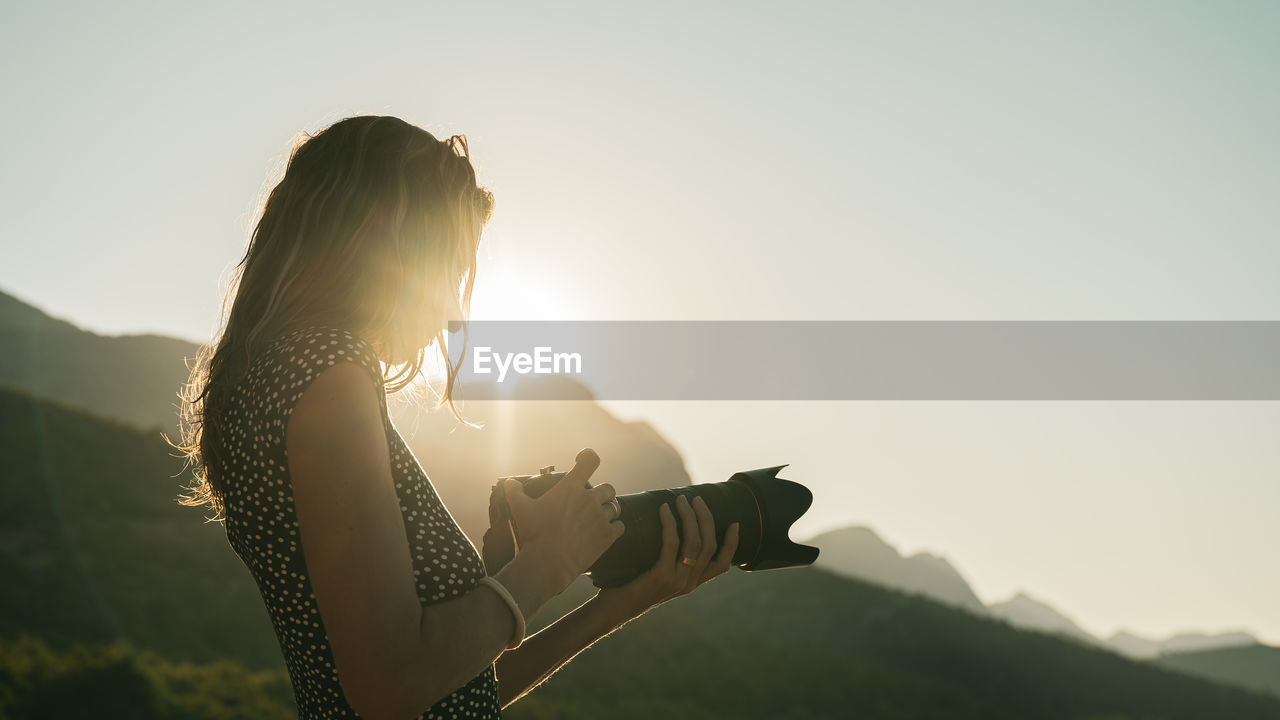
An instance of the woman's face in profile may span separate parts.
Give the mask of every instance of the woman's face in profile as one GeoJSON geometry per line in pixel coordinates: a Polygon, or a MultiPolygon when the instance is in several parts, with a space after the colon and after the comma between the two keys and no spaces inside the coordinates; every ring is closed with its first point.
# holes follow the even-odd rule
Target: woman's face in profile
{"type": "MultiPolygon", "coordinates": [[[[418,303],[416,313],[411,313],[400,329],[402,346],[401,352],[411,354],[431,344],[439,332],[443,331],[447,333],[451,322],[462,322],[463,315],[459,300],[457,286],[450,285],[451,281],[437,275],[433,278],[423,280],[432,284],[425,294],[429,299],[418,303]]],[[[392,361],[405,361],[405,358],[397,358],[392,361]]]]}

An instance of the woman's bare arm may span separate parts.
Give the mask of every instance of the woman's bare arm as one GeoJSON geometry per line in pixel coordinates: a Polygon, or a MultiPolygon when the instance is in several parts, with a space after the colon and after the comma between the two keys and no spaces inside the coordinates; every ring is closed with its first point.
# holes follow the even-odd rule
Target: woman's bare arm
{"type": "MultiPolygon", "coordinates": [[[[310,384],[294,408],[286,429],[286,447],[301,542],[310,579],[346,699],[360,715],[371,718],[412,718],[480,673],[502,653],[516,627],[507,604],[491,589],[481,587],[449,601],[421,606],[414,585],[413,565],[394,484],[377,390],[364,367],[344,361],[328,368],[310,384]]],[[[556,553],[530,543],[496,576],[510,591],[528,619],[577,575],[556,553]]]]}
{"type": "Polygon", "coordinates": [[[562,666],[583,650],[632,619],[635,615],[626,608],[610,603],[607,596],[596,595],[552,624],[531,636],[519,648],[507,652],[497,659],[496,668],[499,684],[499,699],[501,706],[505,708],[551,676],[562,666]]]}
{"type": "Polygon", "coordinates": [[[724,544],[717,549],[714,518],[705,502],[699,497],[692,505],[682,496],[675,504],[684,528],[683,556],[697,559],[692,566],[676,562],[676,548],[680,541],[671,507],[665,504],[660,507],[658,515],[662,531],[662,544],[655,565],[640,576],[621,586],[602,589],[592,598],[556,622],[533,636],[520,647],[501,656],[497,662],[500,704],[506,707],[537,686],[584,649],[629,621],[668,600],[688,593],[709,580],[726,572],[738,547],[739,523],[732,523],[726,533],[724,544]]]}

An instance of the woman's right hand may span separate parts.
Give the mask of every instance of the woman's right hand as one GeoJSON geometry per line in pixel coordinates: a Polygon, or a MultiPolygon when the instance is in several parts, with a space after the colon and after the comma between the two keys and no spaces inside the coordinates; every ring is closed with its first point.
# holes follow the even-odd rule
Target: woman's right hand
{"type": "Polygon", "coordinates": [[[537,499],[527,496],[517,480],[505,480],[504,491],[519,539],[520,553],[533,552],[542,557],[559,593],[590,567],[625,531],[623,523],[616,519],[615,505],[610,503],[617,493],[608,482],[589,488],[586,482],[600,465],[600,459],[593,449],[585,448],[577,454],[574,467],[549,490],[537,499]]]}

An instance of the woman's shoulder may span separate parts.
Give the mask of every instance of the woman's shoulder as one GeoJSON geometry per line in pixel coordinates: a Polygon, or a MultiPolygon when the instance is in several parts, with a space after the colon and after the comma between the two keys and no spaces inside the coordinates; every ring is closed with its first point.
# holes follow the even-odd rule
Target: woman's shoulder
{"type": "Polygon", "coordinates": [[[327,369],[343,363],[354,363],[363,368],[374,386],[380,391],[386,390],[382,365],[371,343],[357,333],[341,327],[322,325],[311,325],[286,332],[267,345],[248,373],[248,389],[251,395],[266,404],[266,415],[275,417],[281,427],[306,389],[327,369]]]}
{"type": "Polygon", "coordinates": [[[295,372],[314,375],[336,364],[346,361],[354,361],[373,372],[381,379],[382,375],[381,363],[370,342],[353,331],[340,327],[324,325],[309,325],[284,333],[269,345],[265,354],[280,363],[295,369],[295,372]]]}

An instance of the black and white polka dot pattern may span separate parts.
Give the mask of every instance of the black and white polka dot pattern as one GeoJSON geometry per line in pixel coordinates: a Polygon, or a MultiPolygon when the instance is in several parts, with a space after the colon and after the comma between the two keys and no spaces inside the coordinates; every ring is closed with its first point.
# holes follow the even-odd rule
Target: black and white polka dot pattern
{"type": "MultiPolygon", "coordinates": [[[[225,527],[231,546],[251,572],[266,603],[290,676],[302,719],[357,717],[341,691],[327,637],[307,574],[299,537],[284,443],[284,429],[292,409],[308,385],[325,369],[346,360],[365,366],[377,388],[383,388],[382,368],[369,342],[346,330],[324,326],[299,329],[278,338],[252,365],[235,389],[225,419],[225,527]]],[[[379,391],[394,481],[413,562],[418,598],[423,605],[444,601],[472,590],[486,573],[480,555],[442,503],[431,482],[388,417],[385,393],[379,391]]],[[[501,716],[494,665],[430,708],[421,718],[493,718],[501,716]]]]}

